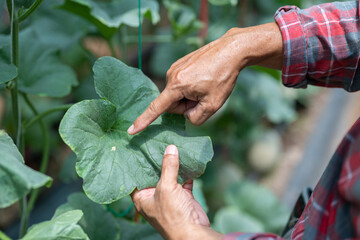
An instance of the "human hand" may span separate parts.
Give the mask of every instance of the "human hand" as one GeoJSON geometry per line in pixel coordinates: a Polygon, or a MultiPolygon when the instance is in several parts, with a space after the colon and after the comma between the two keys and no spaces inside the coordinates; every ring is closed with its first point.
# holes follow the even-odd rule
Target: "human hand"
{"type": "Polygon", "coordinates": [[[173,64],[167,73],[167,84],[164,90],[135,121],[132,126],[128,129],[128,133],[132,135],[144,130],[148,125],[166,111],[170,113],[183,114],[187,118],[195,125],[201,125],[223,105],[233,90],[238,74],[244,67],[255,64],[280,69],[282,64],[282,37],[279,29],[276,23],[270,23],[250,28],[233,28],[220,38],[185,56],[173,64]]]}
{"type": "Polygon", "coordinates": [[[221,239],[222,235],[214,231],[210,227],[209,219],[199,203],[195,200],[192,193],[193,181],[189,181],[183,185],[177,184],[177,179],[179,167],[179,158],[177,149],[174,145],[170,145],[166,148],[162,164],[161,177],[156,188],[151,188],[140,190],[135,190],[131,195],[138,212],[142,214],[147,221],[166,239],[170,239],[174,240],[181,239],[221,239]]]}

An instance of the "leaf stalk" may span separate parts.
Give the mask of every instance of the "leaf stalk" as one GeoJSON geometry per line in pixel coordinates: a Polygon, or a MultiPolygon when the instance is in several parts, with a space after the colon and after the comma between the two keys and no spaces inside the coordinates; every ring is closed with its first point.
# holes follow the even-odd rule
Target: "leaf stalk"
{"type": "Polygon", "coordinates": [[[44,1],[42,0],[36,0],[33,4],[18,17],[18,21],[21,22],[28,18],[41,4],[44,1]]]}
{"type": "MultiPolygon", "coordinates": [[[[47,169],[49,157],[50,142],[49,140],[48,131],[44,122],[42,118],[39,118],[39,124],[40,124],[43,136],[44,143],[43,144],[43,150],[42,159],[40,167],[40,172],[45,174],[47,169]]],[[[39,193],[39,189],[34,189],[31,193],[27,207],[26,211],[26,215],[24,220],[27,227],[28,223],[29,216],[33,208],[39,193]]],[[[36,117],[40,115],[39,114],[35,107],[30,100],[26,94],[23,94],[24,99],[25,101],[36,117]]]]}
{"type": "Polygon", "coordinates": [[[66,105],[61,105],[48,110],[41,113],[37,115],[32,119],[24,124],[24,129],[28,129],[29,128],[38,121],[39,121],[45,117],[51,114],[52,113],[59,111],[64,111],[68,109],[73,105],[71,104],[64,104],[66,105]]]}

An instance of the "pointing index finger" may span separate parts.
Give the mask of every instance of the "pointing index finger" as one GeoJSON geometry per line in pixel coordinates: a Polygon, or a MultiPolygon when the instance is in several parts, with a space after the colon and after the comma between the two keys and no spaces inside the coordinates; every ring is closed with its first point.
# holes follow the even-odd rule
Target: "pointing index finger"
{"type": "Polygon", "coordinates": [[[172,91],[168,90],[165,87],[165,89],[157,98],[152,101],[147,109],[134,121],[133,125],[130,126],[128,130],[127,129],[128,134],[133,135],[137,133],[142,131],[148,126],[163,113],[175,102],[179,101],[180,100],[178,94],[177,94],[172,91]]]}

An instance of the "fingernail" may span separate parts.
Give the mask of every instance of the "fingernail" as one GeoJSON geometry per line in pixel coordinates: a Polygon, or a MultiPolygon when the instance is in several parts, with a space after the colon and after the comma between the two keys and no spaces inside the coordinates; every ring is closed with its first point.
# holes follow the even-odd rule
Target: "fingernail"
{"type": "Polygon", "coordinates": [[[174,145],[168,145],[166,149],[164,155],[176,155],[178,154],[178,150],[176,146],[174,145]]]}
{"type": "Polygon", "coordinates": [[[127,133],[129,134],[133,134],[134,130],[134,125],[132,125],[128,128],[127,133]]]}

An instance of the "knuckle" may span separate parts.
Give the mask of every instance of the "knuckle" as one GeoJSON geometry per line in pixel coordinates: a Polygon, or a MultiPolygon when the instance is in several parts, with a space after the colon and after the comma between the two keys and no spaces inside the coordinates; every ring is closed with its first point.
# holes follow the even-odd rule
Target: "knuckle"
{"type": "Polygon", "coordinates": [[[216,104],[212,103],[208,103],[208,104],[205,109],[205,112],[208,114],[212,114],[218,110],[216,109],[218,109],[216,104]]]}
{"type": "Polygon", "coordinates": [[[236,28],[232,27],[234,28],[231,28],[225,33],[230,35],[233,34],[236,30],[236,28]]]}
{"type": "Polygon", "coordinates": [[[152,101],[149,106],[148,109],[153,113],[157,113],[159,110],[159,108],[156,102],[154,101],[152,101]]]}
{"type": "Polygon", "coordinates": [[[172,68],[173,68],[173,64],[168,71],[167,70],[166,77],[167,81],[169,81],[171,79],[173,71],[172,68]]]}
{"type": "Polygon", "coordinates": [[[177,82],[181,82],[185,80],[186,76],[186,70],[182,70],[184,69],[180,70],[176,72],[174,80],[177,82]]]}

